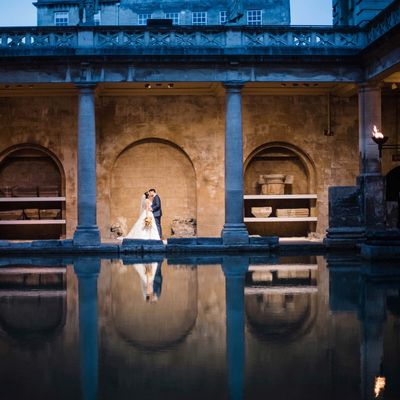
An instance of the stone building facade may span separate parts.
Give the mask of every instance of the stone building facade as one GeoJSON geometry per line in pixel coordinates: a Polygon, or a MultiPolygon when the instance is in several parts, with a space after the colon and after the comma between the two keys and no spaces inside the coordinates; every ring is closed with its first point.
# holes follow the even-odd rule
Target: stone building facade
{"type": "MultiPolygon", "coordinates": [[[[206,0],[176,1],[164,0],[160,2],[132,0],[98,0],[95,5],[94,22],[99,25],[146,25],[148,19],[171,19],[174,25],[219,25],[227,23],[229,18],[229,1],[221,0],[217,2],[211,2],[206,0]]],[[[235,22],[245,25],[288,25],[290,21],[290,0],[269,0],[265,1],[255,0],[245,0],[240,8],[242,16],[235,22]]],[[[37,19],[39,26],[49,26],[56,25],[60,26],[75,25],[84,22],[82,14],[79,9],[80,1],[60,0],[38,0],[35,4],[38,10],[37,19]]]]}
{"type": "Polygon", "coordinates": [[[356,25],[361,26],[366,24],[389,5],[394,1],[392,0],[372,0],[374,1],[366,0],[333,0],[333,23],[336,25],[356,25]]]}
{"type": "MultiPolygon", "coordinates": [[[[156,187],[163,202],[163,231],[170,238],[173,221],[195,221],[198,237],[225,237],[226,241],[245,243],[249,234],[291,236],[324,235],[329,225],[329,190],[333,187],[355,187],[358,178],[368,195],[357,194],[361,225],[376,223],[375,210],[381,217],[385,203],[379,200],[370,177],[395,176],[399,166],[396,144],[400,138],[399,106],[400,62],[398,54],[399,0],[395,2],[363,28],[319,27],[244,27],[237,25],[214,27],[98,27],[87,25],[75,27],[37,27],[25,31],[3,28],[0,50],[0,187],[2,198],[1,235],[3,239],[29,239],[62,237],[93,243],[114,238],[117,230],[125,234],[138,216],[141,196],[146,189],[156,187]],[[291,179],[282,192],[263,196],[259,175],[282,175],[291,179]],[[374,124],[390,138],[391,149],[384,150],[381,158],[371,135],[374,124]],[[308,210],[303,218],[279,217],[278,210],[308,210]],[[272,215],[257,220],[253,207],[272,207],[272,215]],[[61,210],[59,215],[52,215],[52,210],[61,210]]],[[[398,192],[395,178],[389,184],[398,192]]]]}

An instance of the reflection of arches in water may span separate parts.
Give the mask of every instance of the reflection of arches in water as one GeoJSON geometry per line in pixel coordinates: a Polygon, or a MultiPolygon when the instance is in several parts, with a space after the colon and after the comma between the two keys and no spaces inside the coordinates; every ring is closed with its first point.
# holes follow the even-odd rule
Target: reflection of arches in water
{"type": "Polygon", "coordinates": [[[194,327],[197,317],[197,268],[191,267],[172,267],[165,264],[162,267],[163,282],[162,293],[157,303],[146,302],[143,296],[141,279],[133,265],[125,266],[120,262],[114,264],[111,274],[111,310],[113,323],[118,335],[133,346],[149,350],[158,350],[172,347],[184,340],[194,327]]]}
{"type": "Polygon", "coordinates": [[[18,297],[4,298],[0,300],[0,326],[2,331],[9,336],[18,341],[29,343],[33,343],[46,342],[53,339],[62,329],[65,325],[66,311],[65,297],[47,297],[42,298],[34,296],[35,297],[18,297]]]}
{"type": "Polygon", "coordinates": [[[196,193],[196,175],[194,167],[189,157],[180,147],[169,141],[154,138],[137,141],[122,151],[117,158],[112,169],[111,182],[111,223],[122,220],[122,224],[126,223],[125,231],[128,231],[139,216],[140,207],[140,200],[145,190],[155,188],[160,195],[163,211],[162,224],[164,235],[169,237],[172,220],[178,218],[196,218],[197,214],[196,193]]]}
{"type": "Polygon", "coordinates": [[[264,294],[246,295],[245,300],[245,307],[247,320],[247,324],[251,333],[261,341],[268,341],[283,342],[296,340],[309,332],[313,326],[317,315],[317,299],[315,294],[305,293],[292,295],[288,294],[264,294]]]}
{"type": "Polygon", "coordinates": [[[2,336],[16,341],[21,344],[25,344],[29,346],[42,344],[53,340],[62,330],[66,321],[66,312],[67,308],[65,271],[62,267],[56,272],[49,270],[48,267],[40,268],[42,272],[34,272],[33,266],[15,265],[9,267],[14,271],[9,273],[3,269],[0,278],[0,331],[2,336]]]}

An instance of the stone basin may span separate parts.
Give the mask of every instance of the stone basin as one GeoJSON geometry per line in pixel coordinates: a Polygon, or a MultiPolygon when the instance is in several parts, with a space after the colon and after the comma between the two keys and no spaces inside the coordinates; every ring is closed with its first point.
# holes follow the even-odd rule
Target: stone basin
{"type": "Polygon", "coordinates": [[[252,207],[251,209],[251,213],[257,218],[266,218],[270,216],[272,212],[272,207],[252,207]]]}

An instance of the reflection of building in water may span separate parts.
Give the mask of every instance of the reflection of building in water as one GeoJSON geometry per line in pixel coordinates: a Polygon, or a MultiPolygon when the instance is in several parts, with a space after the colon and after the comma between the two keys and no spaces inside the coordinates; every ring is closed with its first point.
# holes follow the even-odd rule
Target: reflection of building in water
{"type": "Polygon", "coordinates": [[[182,340],[190,332],[194,325],[197,317],[197,268],[183,268],[173,270],[169,267],[156,263],[129,265],[118,263],[112,271],[111,282],[111,308],[113,323],[119,335],[129,342],[140,347],[157,349],[170,346],[182,340]],[[156,295],[158,299],[156,304],[149,304],[143,300],[149,298],[150,302],[154,302],[156,295]],[[160,276],[165,275],[162,283],[163,287],[161,297],[160,276]]]}
{"type": "Polygon", "coordinates": [[[65,267],[50,267],[32,268],[32,266],[15,265],[0,269],[0,328],[2,333],[15,340],[22,342],[39,344],[50,340],[62,330],[66,321],[66,288],[65,267]]]}
{"type": "Polygon", "coordinates": [[[270,265],[251,265],[247,274],[245,294],[246,294],[245,305],[248,325],[251,332],[261,340],[284,340],[295,339],[309,331],[315,319],[317,310],[317,299],[315,295],[317,291],[317,265],[315,260],[310,260],[310,263],[270,265]]]}
{"type": "Polygon", "coordinates": [[[389,398],[398,398],[400,391],[400,386],[397,381],[400,368],[398,356],[400,349],[399,341],[400,333],[400,273],[394,269],[384,265],[378,266],[363,264],[358,260],[347,257],[339,259],[331,257],[329,264],[330,268],[330,299],[331,309],[340,315],[352,313],[358,318],[360,337],[359,347],[360,381],[361,399],[366,400],[389,398]]]}

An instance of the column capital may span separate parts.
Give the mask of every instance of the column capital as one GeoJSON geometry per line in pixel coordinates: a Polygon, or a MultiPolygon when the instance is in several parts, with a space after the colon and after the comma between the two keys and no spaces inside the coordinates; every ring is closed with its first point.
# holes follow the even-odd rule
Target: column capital
{"type": "Polygon", "coordinates": [[[363,82],[359,84],[358,85],[358,90],[359,92],[376,91],[380,91],[383,85],[383,83],[379,82],[363,82]]]}
{"type": "Polygon", "coordinates": [[[77,82],[76,81],[75,86],[81,93],[88,93],[95,92],[95,91],[97,87],[97,83],[95,82],[77,82]]]}
{"type": "Polygon", "coordinates": [[[241,90],[244,86],[244,82],[242,81],[225,81],[224,83],[223,81],[223,86],[228,93],[240,93],[241,90]]]}

